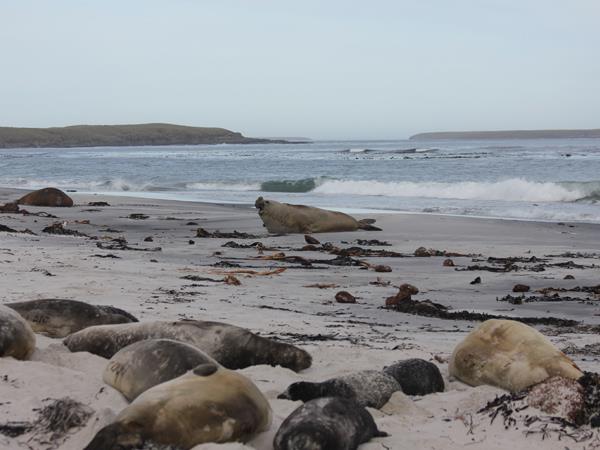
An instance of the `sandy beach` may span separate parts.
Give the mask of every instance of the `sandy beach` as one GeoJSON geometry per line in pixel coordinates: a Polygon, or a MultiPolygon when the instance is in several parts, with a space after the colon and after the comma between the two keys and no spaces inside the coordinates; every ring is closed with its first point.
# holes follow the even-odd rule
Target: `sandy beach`
{"type": "MultiPolygon", "coordinates": [[[[74,208],[24,208],[33,213],[45,212],[55,216],[0,213],[0,224],[19,231],[30,230],[35,234],[0,232],[0,303],[49,298],[63,298],[122,308],[142,321],[192,319],[220,321],[244,327],[263,336],[299,345],[313,356],[313,366],[299,373],[279,367],[253,366],[239,371],[253,380],[270,401],[274,414],[271,428],[244,444],[206,444],[194,448],[269,450],[279,425],[300,403],[276,398],[292,382],[302,380],[319,381],[360,370],[381,368],[401,359],[422,358],[436,363],[445,378],[446,392],[411,398],[399,392],[381,410],[369,409],[379,427],[391,436],[373,439],[359,448],[367,450],[415,448],[532,449],[596,448],[600,443],[598,434],[588,429],[585,439],[549,429],[541,431],[542,424],[505,427],[500,417],[492,423],[488,412],[477,412],[504,391],[488,386],[474,388],[449,378],[447,361],[454,348],[479,321],[425,317],[384,309],[385,299],[395,294],[402,283],[409,283],[420,289],[414,300],[430,300],[457,310],[513,317],[575,319],[577,326],[536,325],[559,349],[564,349],[582,370],[600,371],[599,354],[583,346],[600,344],[594,325],[600,325],[599,295],[571,290],[577,287],[600,284],[600,224],[533,222],[420,214],[381,214],[373,216],[382,232],[323,233],[313,237],[340,248],[359,247],[364,250],[385,250],[403,255],[355,256],[359,260],[391,267],[391,272],[379,273],[361,266],[338,266],[315,262],[309,265],[264,258],[279,252],[312,260],[330,260],[336,256],[322,251],[300,251],[306,245],[303,235],[269,236],[254,208],[241,205],[224,205],[73,193],[74,208]],[[548,287],[569,289],[559,295],[573,297],[571,301],[510,303],[497,300],[512,294],[514,284],[530,285],[531,292],[548,287]],[[40,231],[56,221],[87,236],[57,236],[40,231]],[[198,230],[251,233],[251,239],[197,237],[198,230]],[[182,278],[188,275],[219,280],[232,272],[241,285],[182,278]],[[337,304],[335,294],[343,289],[358,298],[355,304],[337,304]],[[418,247],[464,256],[413,256],[418,247]],[[491,271],[486,268],[503,268],[506,260],[488,260],[511,257],[518,270],[491,271]],[[130,250],[105,247],[118,237],[124,237],[130,250]],[[375,239],[391,245],[366,245],[357,241],[375,239]],[[111,206],[89,206],[89,202],[103,201],[111,206]],[[240,269],[260,272],[256,274],[234,273],[240,269]],[[455,267],[442,265],[450,257],[455,267]],[[309,287],[319,284],[336,286],[327,288],[309,287]],[[248,245],[260,241],[263,248],[248,245]],[[478,276],[482,283],[470,284],[478,276]]],[[[58,440],[30,433],[12,437],[0,434],[1,449],[35,448],[80,449],[128,403],[121,394],[101,381],[106,359],[85,352],[71,353],[60,340],[37,335],[37,349],[29,362],[4,358],[0,363],[0,423],[32,420],[47,399],[69,397],[89,406],[94,413],[85,426],[58,440]]],[[[0,204],[19,198],[21,190],[0,189],[0,204]]]]}

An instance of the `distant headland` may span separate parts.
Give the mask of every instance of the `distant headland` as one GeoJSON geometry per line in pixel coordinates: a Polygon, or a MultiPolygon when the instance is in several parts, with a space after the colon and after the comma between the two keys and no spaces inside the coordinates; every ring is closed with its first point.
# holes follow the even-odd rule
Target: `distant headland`
{"type": "Polygon", "coordinates": [[[461,140],[512,139],[549,139],[572,138],[600,138],[600,129],[576,129],[574,130],[509,130],[497,131],[435,132],[421,133],[411,136],[409,140],[450,140],[454,139],[461,140]]]}
{"type": "Polygon", "coordinates": [[[189,145],[214,144],[245,144],[268,143],[285,143],[289,141],[245,137],[240,133],[221,128],[195,127],[161,123],[117,125],[79,125],[62,127],[42,128],[32,128],[0,127],[0,148],[63,148],[67,147],[136,146],[189,145]]]}

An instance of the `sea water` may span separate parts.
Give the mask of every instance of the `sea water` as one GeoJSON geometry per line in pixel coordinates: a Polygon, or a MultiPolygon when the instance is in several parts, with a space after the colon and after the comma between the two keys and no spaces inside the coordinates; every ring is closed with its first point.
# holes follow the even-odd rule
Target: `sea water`
{"type": "Polygon", "coordinates": [[[530,220],[600,222],[600,139],[544,139],[540,140],[430,141],[391,140],[387,141],[321,141],[297,144],[241,145],[44,149],[0,149],[0,186],[29,189],[52,186],[66,190],[191,201],[252,204],[259,195],[280,201],[313,205],[345,211],[413,212],[507,218],[530,220]]]}

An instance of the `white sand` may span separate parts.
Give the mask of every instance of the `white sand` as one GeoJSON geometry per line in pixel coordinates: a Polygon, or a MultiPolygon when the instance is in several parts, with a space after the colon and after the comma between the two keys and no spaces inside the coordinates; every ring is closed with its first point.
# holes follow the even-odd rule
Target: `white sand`
{"type": "MultiPolygon", "coordinates": [[[[222,260],[261,267],[274,266],[275,262],[250,260],[258,255],[255,249],[221,248],[229,240],[248,244],[255,240],[195,238],[196,228],[244,231],[267,236],[254,209],[250,208],[128,198],[73,195],[77,205],[72,208],[25,208],[33,212],[42,210],[57,215],[60,219],[0,213],[0,224],[17,229],[31,228],[38,236],[0,232],[0,301],[4,303],[45,298],[69,298],[96,304],[110,304],[126,310],[142,320],[190,318],[224,321],[300,345],[313,355],[313,366],[299,374],[279,367],[256,366],[240,370],[257,384],[271,402],[275,416],[271,429],[245,444],[203,445],[197,449],[271,449],[273,436],[284,418],[301,403],[275,399],[292,381],[320,380],[358,370],[379,368],[401,359],[418,357],[437,362],[446,380],[446,392],[413,399],[397,393],[381,411],[370,410],[380,428],[391,435],[365,444],[360,449],[462,448],[485,449],[561,449],[587,445],[551,436],[543,440],[540,434],[525,436],[523,429],[504,429],[500,417],[491,426],[489,417],[476,412],[502,391],[492,387],[472,388],[448,378],[446,360],[456,345],[476,323],[425,318],[380,309],[386,297],[395,294],[396,288],[369,285],[379,276],[397,286],[407,281],[420,289],[417,300],[427,299],[457,308],[510,315],[566,317],[592,324],[600,323],[597,303],[544,303],[517,305],[496,302],[496,298],[508,294],[515,283],[529,284],[532,288],[599,285],[599,269],[548,268],[543,272],[524,271],[505,273],[458,271],[442,265],[443,257],[419,258],[360,258],[393,267],[392,273],[377,273],[353,267],[332,267],[322,270],[288,269],[280,275],[247,277],[237,274],[242,286],[184,280],[179,277],[189,274],[219,278],[210,265],[222,260]],[[39,231],[56,220],[67,222],[67,227],[94,236],[124,236],[132,246],[163,248],[160,252],[100,250],[92,239],[46,235],[39,231]],[[347,290],[358,297],[358,304],[342,305],[333,301],[337,290],[347,290]],[[340,288],[322,290],[303,286],[316,283],[336,283],[340,288]],[[102,208],[87,207],[87,201],[107,201],[113,206],[102,208]],[[128,219],[130,213],[147,213],[147,220],[128,219]],[[101,259],[91,255],[113,253],[121,259],[101,259]],[[480,275],[483,283],[470,286],[469,282],[480,275]],[[573,274],[576,280],[563,280],[564,274],[573,274]],[[106,227],[121,231],[117,233],[102,232],[106,227]],[[152,236],[155,242],[142,242],[145,236],[152,236]],[[72,222],[89,218],[89,225],[72,222]],[[310,340],[319,334],[323,340],[310,340]]],[[[521,222],[427,215],[381,215],[377,223],[385,231],[315,235],[319,240],[345,246],[356,239],[380,239],[394,244],[386,249],[410,254],[419,246],[487,256],[538,256],[574,251],[600,252],[599,225],[521,222]]],[[[90,406],[95,412],[86,427],[68,436],[60,448],[80,449],[127,404],[123,397],[100,380],[106,360],[87,353],[70,353],[59,340],[38,336],[37,349],[30,361],[0,360],[0,422],[33,420],[44,399],[70,397],[90,406]]],[[[600,342],[596,334],[551,334],[550,339],[560,348],[572,343],[578,346],[600,342]]],[[[31,433],[12,439],[0,434],[0,448],[50,448],[30,440],[31,433]]],[[[265,245],[296,248],[304,246],[303,235],[260,238],[265,245]]],[[[595,357],[573,356],[583,370],[600,370],[595,357]]],[[[332,254],[285,251],[289,254],[331,260],[332,254]]],[[[552,258],[552,262],[571,260],[585,265],[600,264],[598,259],[552,258]]],[[[1,190],[0,203],[18,197],[17,191],[1,190]]],[[[469,257],[452,258],[459,268],[474,264],[469,257]]]]}

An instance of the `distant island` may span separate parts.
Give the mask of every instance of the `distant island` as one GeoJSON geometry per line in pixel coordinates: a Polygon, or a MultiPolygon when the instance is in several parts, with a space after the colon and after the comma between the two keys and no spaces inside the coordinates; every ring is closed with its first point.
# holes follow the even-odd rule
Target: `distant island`
{"type": "Polygon", "coordinates": [[[450,140],[454,139],[461,140],[512,139],[547,139],[570,138],[600,138],[600,129],[580,129],[578,130],[515,130],[493,131],[477,131],[455,132],[435,132],[421,133],[411,136],[409,140],[450,140]]]}
{"type": "Polygon", "coordinates": [[[112,146],[150,146],[173,145],[228,144],[285,143],[289,141],[245,137],[240,133],[221,128],[195,127],[161,123],[118,125],[81,125],[47,128],[32,128],[0,127],[0,148],[56,148],[112,146]]]}

